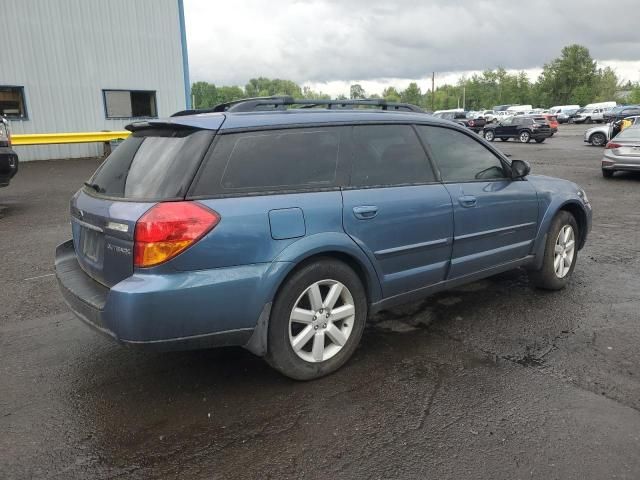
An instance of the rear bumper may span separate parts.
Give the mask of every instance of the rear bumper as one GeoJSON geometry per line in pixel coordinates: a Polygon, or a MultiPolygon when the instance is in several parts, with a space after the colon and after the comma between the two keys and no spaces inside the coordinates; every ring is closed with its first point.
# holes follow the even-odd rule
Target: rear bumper
{"type": "Polygon", "coordinates": [[[543,139],[550,138],[554,132],[550,130],[542,132],[532,132],[531,134],[531,138],[535,140],[536,139],[543,139]]]}
{"type": "Polygon", "coordinates": [[[81,269],[76,256],[72,240],[59,245],[56,251],[55,270],[60,289],[66,302],[74,314],[86,324],[121,343],[163,350],[177,350],[226,346],[241,346],[246,344],[251,336],[262,311],[270,299],[271,290],[264,287],[266,274],[273,273],[273,264],[260,264],[201,271],[155,274],[137,273],[110,288],[104,286],[92,279],[81,269]]]}
{"type": "Polygon", "coordinates": [[[9,147],[0,147],[0,186],[8,186],[11,180],[17,173],[19,165],[18,155],[9,147]]]}
{"type": "Polygon", "coordinates": [[[609,154],[605,154],[601,161],[601,166],[603,170],[612,170],[621,171],[640,172],[640,156],[636,157],[630,156],[609,156],[609,154]]]}

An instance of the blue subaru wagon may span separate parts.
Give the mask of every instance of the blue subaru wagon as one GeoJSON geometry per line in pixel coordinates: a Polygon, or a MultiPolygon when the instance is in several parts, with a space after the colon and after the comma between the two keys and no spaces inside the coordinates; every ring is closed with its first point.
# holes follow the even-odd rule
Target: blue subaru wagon
{"type": "Polygon", "coordinates": [[[479,136],[453,123],[418,112],[416,107],[377,101],[341,101],[307,102],[280,97],[242,101],[220,106],[207,113],[182,112],[179,116],[130,124],[131,135],[107,159],[71,200],[72,239],[57,247],[55,265],[59,286],[70,308],[81,320],[121,343],[170,350],[236,345],[264,357],[274,368],[294,379],[313,379],[334,371],[344,364],[357,348],[369,313],[515,268],[526,267],[535,286],[555,290],[566,286],[591,226],[592,210],[584,190],[569,181],[530,174],[527,162],[509,159],[479,136]]]}

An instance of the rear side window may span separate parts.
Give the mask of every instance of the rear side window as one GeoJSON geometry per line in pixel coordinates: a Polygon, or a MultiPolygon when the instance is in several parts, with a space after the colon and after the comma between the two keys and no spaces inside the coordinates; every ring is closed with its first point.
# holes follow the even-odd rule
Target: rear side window
{"type": "Polygon", "coordinates": [[[418,131],[429,148],[445,182],[464,182],[494,179],[501,179],[505,177],[503,166],[499,158],[482,144],[464,133],[451,129],[427,126],[418,126],[418,131]]]}
{"type": "Polygon", "coordinates": [[[219,136],[212,154],[207,159],[198,177],[195,187],[191,193],[195,196],[241,192],[253,193],[288,190],[323,188],[334,187],[337,182],[338,160],[343,127],[320,127],[316,128],[287,129],[230,134],[219,136]]]}
{"type": "Polygon", "coordinates": [[[136,132],[113,151],[89,181],[92,185],[90,192],[110,197],[141,200],[161,200],[179,198],[184,196],[201,160],[213,137],[214,132],[205,130],[169,129],[155,129],[136,132]]]}
{"type": "Polygon", "coordinates": [[[435,178],[423,148],[413,128],[408,125],[368,125],[353,127],[351,186],[381,186],[424,183],[434,182],[435,178]]]}

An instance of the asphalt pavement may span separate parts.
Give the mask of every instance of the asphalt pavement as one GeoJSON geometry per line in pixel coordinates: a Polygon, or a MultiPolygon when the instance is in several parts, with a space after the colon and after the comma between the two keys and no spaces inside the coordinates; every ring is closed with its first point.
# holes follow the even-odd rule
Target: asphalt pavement
{"type": "Polygon", "coordinates": [[[230,349],[159,354],[124,348],[88,329],[70,314],[58,291],[52,270],[54,247],[70,237],[68,210],[70,196],[100,163],[93,159],[25,163],[9,188],[0,188],[0,479],[206,478],[211,479],[281,478],[594,479],[640,479],[640,175],[624,174],[603,180],[599,166],[602,150],[582,143],[583,126],[563,126],[558,134],[543,144],[496,143],[504,151],[531,162],[533,172],[570,179],[585,187],[594,209],[594,226],[567,290],[551,293],[531,289],[525,272],[516,270],[374,316],[355,355],[337,374],[304,384],[284,378],[246,350],[230,349]]]}

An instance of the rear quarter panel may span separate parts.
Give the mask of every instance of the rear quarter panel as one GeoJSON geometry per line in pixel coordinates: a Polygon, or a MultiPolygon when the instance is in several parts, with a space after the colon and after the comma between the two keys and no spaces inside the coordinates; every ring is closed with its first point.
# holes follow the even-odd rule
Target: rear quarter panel
{"type": "Polygon", "coordinates": [[[198,200],[203,204],[219,213],[221,218],[220,223],[208,234],[195,245],[171,261],[171,266],[177,270],[188,271],[261,263],[271,263],[286,248],[304,238],[324,232],[342,232],[342,198],[341,191],[332,191],[238,197],[198,200]],[[295,215],[281,215],[280,212],[301,212],[295,215]],[[287,226],[287,221],[295,223],[287,226]],[[283,234],[291,231],[290,235],[283,234]]]}

